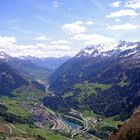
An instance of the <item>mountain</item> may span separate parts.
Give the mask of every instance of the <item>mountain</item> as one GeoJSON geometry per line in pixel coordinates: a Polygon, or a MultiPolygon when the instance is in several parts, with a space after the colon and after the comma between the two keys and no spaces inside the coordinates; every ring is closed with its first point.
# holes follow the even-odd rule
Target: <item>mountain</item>
{"type": "Polygon", "coordinates": [[[11,56],[2,51],[0,53],[0,60],[6,60],[12,58],[11,56]]]}
{"type": "Polygon", "coordinates": [[[54,91],[54,92],[59,98],[55,99],[55,97],[46,98],[44,102],[46,106],[54,107],[54,102],[59,99],[61,104],[55,106],[55,109],[58,108],[63,110],[64,106],[68,108],[72,108],[80,110],[90,109],[96,113],[101,114],[107,117],[111,116],[118,115],[123,119],[128,118],[133,111],[133,109],[139,105],[140,98],[139,93],[140,81],[139,83],[140,75],[140,42],[131,42],[121,41],[118,43],[103,44],[93,45],[88,47],[82,50],[74,57],[69,60],[63,64],[54,72],[50,78],[50,89],[54,91]],[[53,99],[53,105],[51,103],[53,99]]]}
{"type": "Polygon", "coordinates": [[[118,126],[118,129],[114,130],[114,131],[110,136],[108,140],[139,140],[140,138],[140,108],[137,108],[134,112],[130,119],[128,120],[123,124],[118,126]]]}
{"type": "Polygon", "coordinates": [[[30,61],[40,67],[48,68],[53,70],[57,68],[65,62],[71,58],[72,57],[66,56],[57,58],[55,57],[41,58],[33,57],[29,56],[27,57],[22,57],[22,59],[25,59],[30,61]]]}
{"type": "Polygon", "coordinates": [[[18,71],[21,75],[27,78],[34,80],[46,80],[49,76],[51,74],[51,70],[47,68],[41,67],[35,64],[29,60],[28,59],[24,59],[15,57],[12,57],[7,54],[3,52],[0,52],[0,59],[8,64],[14,69],[18,71]]]}
{"type": "MultiPolygon", "coordinates": [[[[52,75],[50,78],[50,86],[58,92],[60,92],[66,89],[75,83],[79,83],[87,80],[88,81],[94,81],[99,80],[102,74],[110,68],[116,67],[119,65],[126,67],[126,65],[134,65],[135,68],[138,64],[136,61],[140,61],[138,56],[140,43],[138,41],[137,43],[121,41],[119,44],[101,44],[88,47],[80,51],[76,56],[69,60],[58,68],[52,75]],[[124,62],[129,61],[126,63],[124,62]]],[[[108,80],[109,79],[105,80],[108,81],[108,80]]],[[[118,70],[117,68],[116,71],[118,70]]]]}
{"type": "Polygon", "coordinates": [[[11,96],[11,92],[15,89],[20,87],[24,85],[28,85],[29,84],[28,81],[27,81],[24,79],[16,72],[12,69],[11,68],[11,67],[4,62],[0,61],[0,95],[4,95],[11,96]]]}

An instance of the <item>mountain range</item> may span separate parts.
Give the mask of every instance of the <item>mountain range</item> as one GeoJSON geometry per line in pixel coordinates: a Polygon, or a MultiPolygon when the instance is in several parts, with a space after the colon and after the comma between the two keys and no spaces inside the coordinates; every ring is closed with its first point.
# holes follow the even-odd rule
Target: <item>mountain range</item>
{"type": "MultiPolygon", "coordinates": [[[[42,138],[39,132],[44,128],[36,128],[35,122],[36,124],[35,118],[40,118],[40,116],[32,117],[35,115],[32,111],[34,107],[37,107],[37,111],[47,108],[45,111],[47,114],[54,112],[51,115],[51,120],[57,120],[57,113],[62,116],[69,116],[86,123],[84,127],[86,134],[97,136],[95,137],[104,139],[113,131],[108,140],[118,140],[122,139],[127,140],[131,139],[135,140],[139,139],[139,108],[135,110],[140,104],[140,51],[140,42],[131,42],[121,41],[118,43],[111,43],[91,45],[83,49],[72,58],[67,57],[61,58],[47,58],[25,57],[12,57],[4,52],[0,52],[0,110],[0,114],[2,117],[2,122],[0,119],[0,124],[2,124],[2,135],[0,132],[0,139],[3,135],[5,136],[4,126],[8,129],[12,127],[14,122],[14,128],[23,125],[28,126],[31,131],[35,130],[40,135],[37,135],[32,132],[29,136],[41,139],[49,137],[45,132],[42,138]],[[50,89],[46,91],[46,82],[50,89]],[[127,120],[127,121],[122,124],[118,125],[121,122],[127,120]],[[119,129],[114,129],[117,125],[119,129]],[[127,119],[132,115],[132,117],[128,120],[127,119]],[[16,111],[12,108],[16,107],[16,111]],[[90,126],[86,124],[91,123],[90,126]],[[31,112],[33,113],[31,117],[31,112]]],[[[50,134],[50,126],[45,126],[49,132],[50,134]]]]}
{"type": "Polygon", "coordinates": [[[92,45],[82,50],[75,56],[63,64],[51,75],[50,80],[50,89],[54,91],[54,93],[58,96],[57,98],[53,97],[44,99],[45,105],[52,106],[56,109],[60,108],[59,109],[63,110],[64,106],[67,108],[72,108],[76,109],[81,110],[89,109],[99,114],[106,116],[110,116],[119,115],[122,119],[126,119],[132,113],[134,108],[138,106],[140,98],[139,93],[140,81],[139,83],[140,73],[140,42],[131,42],[121,41],[118,43],[92,45]],[[55,106],[55,101],[61,104],[55,106]],[[53,102],[53,105],[50,103],[53,102]]]}
{"type": "Polygon", "coordinates": [[[48,78],[54,70],[55,69],[61,65],[61,64],[69,59],[69,57],[55,58],[56,57],[48,58],[40,58],[28,56],[29,57],[12,57],[4,52],[0,52],[0,60],[5,62],[10,65],[13,69],[17,70],[21,75],[29,79],[38,80],[47,80],[48,78]]]}
{"type": "Polygon", "coordinates": [[[72,57],[67,56],[61,57],[57,57],[59,58],[55,57],[41,58],[33,57],[29,56],[27,57],[20,57],[23,59],[28,60],[40,67],[49,68],[47,69],[54,70],[58,68],[58,67],[71,58],[72,57]]]}
{"type": "Polygon", "coordinates": [[[15,71],[8,65],[4,62],[1,62],[0,60],[0,95],[4,95],[11,96],[11,92],[15,89],[20,87],[24,85],[27,85],[25,86],[29,85],[29,82],[23,78],[15,71]]]}

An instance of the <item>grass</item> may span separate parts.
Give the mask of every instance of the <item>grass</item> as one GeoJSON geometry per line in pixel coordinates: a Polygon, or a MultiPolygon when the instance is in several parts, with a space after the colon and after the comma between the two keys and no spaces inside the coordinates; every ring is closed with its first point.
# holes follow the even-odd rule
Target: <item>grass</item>
{"type": "Polygon", "coordinates": [[[73,93],[71,92],[67,92],[69,93],[65,93],[63,97],[64,99],[68,97],[73,96],[73,93]]]}
{"type": "Polygon", "coordinates": [[[96,117],[96,114],[91,110],[86,110],[82,112],[83,117],[96,117]]]}
{"type": "Polygon", "coordinates": [[[20,117],[28,118],[30,115],[26,110],[19,105],[17,100],[11,98],[5,97],[4,97],[0,99],[1,103],[2,101],[4,105],[9,109],[6,111],[17,116],[22,116],[20,117]]]}
{"type": "Polygon", "coordinates": [[[19,136],[19,130],[21,130],[25,132],[25,133],[31,135],[31,134],[40,135],[43,137],[48,138],[48,140],[67,140],[67,138],[66,137],[61,135],[61,134],[53,132],[54,131],[50,131],[44,128],[32,128],[27,125],[23,124],[16,124],[14,125],[17,129],[18,130],[14,130],[15,135],[17,135],[18,134],[19,136]]]}
{"type": "Polygon", "coordinates": [[[0,98],[0,102],[1,102],[8,108],[7,112],[15,115],[18,116],[25,118],[29,118],[30,116],[29,112],[26,111],[20,104],[23,102],[31,104],[34,104],[35,101],[39,102],[39,100],[42,96],[43,97],[47,95],[43,92],[37,89],[36,89],[33,87],[32,86],[29,88],[26,86],[22,86],[24,87],[21,87],[13,91],[13,93],[14,97],[11,98],[4,96],[0,98]]]}
{"type": "Polygon", "coordinates": [[[114,120],[114,117],[109,117],[111,118],[107,118],[103,119],[103,120],[100,124],[99,126],[100,128],[106,126],[110,126],[116,128],[117,128],[118,124],[121,124],[123,122],[114,120]]]}
{"type": "Polygon", "coordinates": [[[94,138],[88,137],[84,138],[86,137],[81,134],[79,134],[73,138],[76,140],[98,140],[98,138],[94,138]]]}
{"type": "Polygon", "coordinates": [[[118,84],[120,87],[124,87],[128,85],[130,83],[122,81],[119,83],[118,84]]]}
{"type": "MultiPolygon", "coordinates": [[[[0,102],[5,105],[8,109],[7,111],[10,113],[15,114],[13,115],[19,116],[25,118],[29,117],[31,115],[21,106],[20,105],[21,102],[24,102],[28,104],[33,104],[33,106],[35,102],[40,102],[40,99],[45,96],[47,95],[39,90],[36,90],[31,87],[30,88],[24,87],[20,87],[22,88],[16,89],[17,90],[13,91],[13,95],[15,95],[15,97],[11,98],[6,97],[2,97],[0,98],[0,102]]],[[[51,130],[50,130],[49,126],[45,125],[43,128],[31,127],[27,124],[22,124],[16,123],[18,124],[13,124],[14,126],[13,128],[11,124],[11,126],[13,131],[13,135],[17,136],[17,137],[24,133],[21,131],[23,131],[27,134],[31,135],[36,134],[34,135],[39,135],[48,139],[49,140],[67,140],[68,138],[59,133],[55,132],[51,130]]],[[[50,111],[49,111],[50,113],[52,112],[50,111]]]]}
{"type": "Polygon", "coordinates": [[[23,100],[30,100],[35,101],[33,100],[37,101],[42,97],[44,97],[48,95],[43,92],[37,89],[36,89],[33,87],[32,86],[28,87],[22,86],[24,87],[19,88],[15,90],[14,89],[13,95],[15,95],[16,100],[22,101],[23,100]]]}
{"type": "Polygon", "coordinates": [[[92,84],[92,83],[88,85],[90,85],[94,87],[94,88],[98,88],[102,90],[106,90],[110,88],[111,88],[112,84],[102,84],[96,83],[92,84]]]}
{"type": "Polygon", "coordinates": [[[112,85],[110,84],[104,84],[96,83],[92,83],[84,82],[86,83],[81,83],[83,84],[79,83],[74,85],[74,89],[79,89],[80,92],[77,96],[77,98],[81,103],[82,99],[83,99],[88,96],[92,96],[91,95],[98,92],[96,90],[97,88],[102,90],[106,90],[112,87],[112,85]]]}

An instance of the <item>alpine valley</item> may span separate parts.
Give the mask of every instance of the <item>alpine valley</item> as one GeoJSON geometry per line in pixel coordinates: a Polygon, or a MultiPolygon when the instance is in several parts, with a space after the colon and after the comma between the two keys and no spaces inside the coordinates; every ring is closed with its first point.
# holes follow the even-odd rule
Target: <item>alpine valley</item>
{"type": "Polygon", "coordinates": [[[139,109],[140,101],[140,42],[131,42],[121,41],[117,43],[106,43],[91,45],[83,49],[73,57],[51,58],[38,58],[29,56],[27,57],[12,57],[4,52],[0,52],[0,140],[78,140],[136,140],[140,139],[139,131],[140,133],[140,113],[139,109]]]}

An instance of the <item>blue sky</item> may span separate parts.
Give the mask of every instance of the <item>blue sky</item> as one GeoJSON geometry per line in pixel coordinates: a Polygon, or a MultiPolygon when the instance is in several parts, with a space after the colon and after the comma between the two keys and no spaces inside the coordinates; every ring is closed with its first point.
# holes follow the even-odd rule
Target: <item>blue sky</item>
{"type": "Polygon", "coordinates": [[[72,56],[80,50],[90,44],[116,42],[120,40],[132,41],[136,41],[140,40],[140,0],[88,0],[1,0],[0,3],[0,51],[4,51],[9,54],[13,56],[25,56],[29,55],[39,57],[47,57],[51,56],[58,57],[66,55],[70,55],[72,56]]]}

